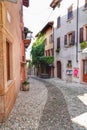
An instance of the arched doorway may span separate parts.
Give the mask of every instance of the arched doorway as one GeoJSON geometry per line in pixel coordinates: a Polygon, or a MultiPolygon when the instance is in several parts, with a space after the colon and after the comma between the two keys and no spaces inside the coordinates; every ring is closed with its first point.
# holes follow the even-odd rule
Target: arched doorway
{"type": "Polygon", "coordinates": [[[59,61],[57,61],[57,77],[61,79],[61,62],[59,61]]]}

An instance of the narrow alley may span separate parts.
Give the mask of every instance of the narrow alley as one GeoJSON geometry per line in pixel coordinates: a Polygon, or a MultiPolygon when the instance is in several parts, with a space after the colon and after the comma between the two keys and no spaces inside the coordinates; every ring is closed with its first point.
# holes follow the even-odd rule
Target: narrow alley
{"type": "Polygon", "coordinates": [[[87,106],[82,103],[77,97],[79,96],[77,95],[85,95],[83,94],[87,92],[87,86],[82,84],[74,83],[66,83],[65,81],[59,80],[55,78],[49,79],[41,79],[36,77],[32,77],[28,80],[30,80],[30,90],[28,91],[20,91],[16,100],[16,102],[12,111],[7,120],[7,121],[2,124],[0,124],[0,130],[87,130],[87,119],[83,124],[83,126],[80,126],[82,125],[73,121],[75,121],[74,118],[75,117],[86,112],[87,106]],[[73,88],[77,87],[76,88],[76,89],[73,88]]]}

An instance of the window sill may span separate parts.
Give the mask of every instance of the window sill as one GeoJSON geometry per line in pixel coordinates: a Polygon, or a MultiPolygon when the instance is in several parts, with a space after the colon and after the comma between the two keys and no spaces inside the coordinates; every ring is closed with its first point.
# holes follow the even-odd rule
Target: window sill
{"type": "Polygon", "coordinates": [[[71,23],[72,18],[73,20],[73,15],[71,18],[67,19],[67,21],[65,22],[71,23]]]}
{"type": "Polygon", "coordinates": [[[64,45],[65,48],[69,48],[75,45],[64,45]]]}

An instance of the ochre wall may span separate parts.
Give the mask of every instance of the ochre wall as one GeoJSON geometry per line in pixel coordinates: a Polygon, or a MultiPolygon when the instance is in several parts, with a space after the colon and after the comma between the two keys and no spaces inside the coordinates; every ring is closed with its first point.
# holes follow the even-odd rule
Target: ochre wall
{"type": "Polygon", "coordinates": [[[20,4],[18,0],[17,4],[16,4],[9,2],[0,2],[0,121],[1,121],[7,118],[12,108],[15,101],[17,95],[20,89],[21,73],[20,63],[21,59],[21,45],[22,41],[20,17],[20,4]],[[7,81],[7,72],[6,63],[7,65],[6,58],[6,41],[8,41],[11,45],[12,52],[11,59],[11,63],[12,61],[10,68],[11,66],[11,80],[7,81]]]}
{"type": "Polygon", "coordinates": [[[49,27],[51,28],[47,28],[49,29],[46,31],[45,37],[47,40],[47,45],[45,47],[45,51],[53,48],[53,43],[50,43],[49,41],[49,37],[52,33],[53,35],[53,28],[49,27]]]}

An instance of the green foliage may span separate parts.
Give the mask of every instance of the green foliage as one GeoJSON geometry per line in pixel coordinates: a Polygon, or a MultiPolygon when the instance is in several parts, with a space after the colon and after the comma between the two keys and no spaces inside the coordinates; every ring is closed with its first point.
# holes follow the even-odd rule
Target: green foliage
{"type": "Polygon", "coordinates": [[[31,52],[32,58],[32,64],[36,66],[34,67],[36,67],[40,66],[38,65],[42,63],[45,64],[52,64],[54,60],[54,58],[55,57],[51,56],[50,57],[44,56],[44,46],[45,48],[44,43],[44,35],[43,34],[39,34],[38,38],[37,38],[35,43],[33,44],[31,52]]]}
{"type": "Polygon", "coordinates": [[[41,58],[40,56],[40,60],[41,64],[42,62],[46,64],[52,64],[54,61],[54,57],[52,56],[48,57],[46,56],[42,56],[41,58]]]}
{"type": "Polygon", "coordinates": [[[29,66],[27,67],[32,68],[33,65],[31,60],[29,63],[29,66]]]}
{"type": "Polygon", "coordinates": [[[60,49],[61,48],[57,48],[56,51],[57,52],[59,53],[60,49]]]}
{"type": "Polygon", "coordinates": [[[32,50],[31,49],[32,60],[32,64],[36,66],[37,68],[38,66],[40,61],[40,57],[44,55],[44,35],[39,34],[41,35],[37,38],[35,43],[33,43],[32,50]]]}
{"type": "Polygon", "coordinates": [[[26,80],[22,83],[22,84],[26,86],[27,85],[30,83],[26,80]]]}
{"type": "Polygon", "coordinates": [[[80,48],[82,49],[86,48],[87,44],[87,42],[84,41],[80,43],[80,48]]]}

